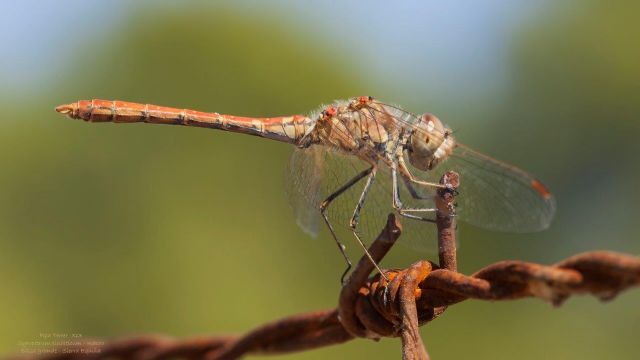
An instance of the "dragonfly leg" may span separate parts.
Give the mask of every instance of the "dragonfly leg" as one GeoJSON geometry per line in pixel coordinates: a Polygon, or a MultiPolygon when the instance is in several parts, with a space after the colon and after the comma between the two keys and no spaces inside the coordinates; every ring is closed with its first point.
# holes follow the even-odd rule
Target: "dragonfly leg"
{"type": "Polygon", "coordinates": [[[397,172],[396,163],[392,162],[391,168],[392,176],[393,198],[393,206],[400,215],[407,218],[433,223],[436,223],[435,219],[426,218],[418,215],[410,214],[417,212],[431,212],[436,213],[438,209],[434,208],[411,208],[405,207],[400,198],[399,191],[398,176],[397,172]]]}
{"type": "Polygon", "coordinates": [[[372,167],[372,170],[368,177],[355,209],[352,217],[349,224],[356,239],[359,244],[370,261],[385,280],[389,281],[389,280],[377,263],[372,257],[357,231],[357,226],[359,222],[360,212],[365,202],[368,193],[375,179],[376,175],[376,169],[372,167]]]}
{"type": "Polygon", "coordinates": [[[417,184],[423,186],[431,187],[439,189],[443,189],[452,190],[446,185],[438,183],[423,181],[416,178],[411,173],[408,168],[402,156],[398,156],[397,159],[398,166],[402,176],[407,180],[412,183],[417,184]]]}
{"type": "Polygon", "coordinates": [[[425,196],[418,193],[413,184],[409,179],[403,176],[401,177],[407,189],[413,198],[417,200],[425,200],[432,199],[432,196],[430,195],[425,196]]]}
{"type": "Polygon", "coordinates": [[[372,173],[375,168],[371,167],[358,174],[327,197],[320,205],[320,210],[321,214],[345,261],[347,266],[341,277],[341,283],[344,283],[344,279],[350,270],[352,266],[351,262],[345,251],[346,247],[340,242],[330,221],[326,212],[327,209],[331,202],[359,181],[372,173]]]}

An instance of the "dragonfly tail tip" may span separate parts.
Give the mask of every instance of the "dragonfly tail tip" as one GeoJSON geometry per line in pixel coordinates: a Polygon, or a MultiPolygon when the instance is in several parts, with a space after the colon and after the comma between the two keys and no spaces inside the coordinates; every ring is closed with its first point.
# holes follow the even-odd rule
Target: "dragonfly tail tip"
{"type": "Polygon", "coordinates": [[[71,104],[65,104],[63,105],[57,106],[55,109],[58,113],[69,116],[71,117],[74,113],[74,106],[71,104]]]}
{"type": "Polygon", "coordinates": [[[67,114],[71,112],[72,111],[72,107],[70,105],[64,104],[66,105],[61,105],[56,107],[55,110],[60,113],[65,114],[67,114]]]}

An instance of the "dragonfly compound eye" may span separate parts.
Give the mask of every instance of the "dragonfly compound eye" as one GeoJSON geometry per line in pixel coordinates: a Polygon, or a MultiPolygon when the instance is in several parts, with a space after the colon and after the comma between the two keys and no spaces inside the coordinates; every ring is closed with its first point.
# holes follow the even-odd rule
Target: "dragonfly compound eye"
{"type": "Polygon", "coordinates": [[[417,168],[421,170],[430,170],[439,163],[442,159],[448,155],[451,144],[445,142],[446,138],[444,126],[438,118],[431,114],[423,114],[420,118],[420,120],[410,138],[410,146],[413,151],[409,153],[409,161],[417,168]]]}

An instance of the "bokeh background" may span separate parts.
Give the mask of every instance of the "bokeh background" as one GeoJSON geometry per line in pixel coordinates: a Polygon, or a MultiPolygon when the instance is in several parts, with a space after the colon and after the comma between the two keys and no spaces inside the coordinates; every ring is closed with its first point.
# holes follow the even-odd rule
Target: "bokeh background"
{"type": "MultiPolygon", "coordinates": [[[[558,215],[549,231],[533,234],[498,234],[461,225],[460,269],[467,274],[494,261],[510,258],[549,263],[582,251],[607,249],[639,254],[640,112],[640,2],[604,1],[351,2],[238,1],[218,2],[184,1],[177,5],[167,1],[30,1],[0,4],[0,274],[0,355],[19,351],[18,342],[37,340],[40,333],[78,333],[88,337],[112,337],[129,334],[160,333],[176,336],[243,332],[260,323],[295,313],[335,306],[343,263],[327,233],[312,241],[297,228],[283,194],[283,175],[290,149],[287,145],[236,134],[171,126],[90,124],[64,119],[52,110],[56,105],[86,98],[118,99],[252,116],[304,113],[332,100],[365,94],[399,104],[414,112],[433,112],[455,129],[460,140],[536,173],[557,195],[558,215]]],[[[640,292],[634,290],[605,305],[590,297],[573,298],[557,310],[537,299],[500,303],[469,301],[453,307],[421,332],[434,359],[476,358],[481,359],[637,359],[640,330],[640,292]]],[[[378,343],[358,340],[344,345],[281,357],[301,359],[352,358],[386,359],[399,357],[399,341],[386,339],[378,343]]],[[[382,264],[402,267],[429,255],[398,246],[382,264]]],[[[349,247],[353,258],[360,256],[355,246],[349,247]]]]}

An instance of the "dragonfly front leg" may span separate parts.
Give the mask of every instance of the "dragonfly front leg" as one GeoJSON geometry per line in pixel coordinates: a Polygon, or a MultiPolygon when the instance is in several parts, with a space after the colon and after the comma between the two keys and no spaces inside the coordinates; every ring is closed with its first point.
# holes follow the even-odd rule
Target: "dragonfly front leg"
{"type": "MultiPolygon", "coordinates": [[[[393,206],[398,212],[401,216],[416,220],[434,223],[436,222],[435,219],[431,219],[427,218],[417,215],[411,214],[417,212],[430,212],[434,213],[438,210],[435,208],[409,208],[405,206],[400,199],[399,190],[398,176],[397,171],[397,166],[395,162],[392,162],[391,164],[393,195],[393,206]]],[[[415,189],[412,190],[415,192],[415,189]]]]}
{"type": "MultiPolygon", "coordinates": [[[[445,185],[441,184],[432,182],[428,182],[420,180],[414,177],[409,170],[402,156],[397,156],[397,162],[399,170],[405,181],[423,186],[431,187],[439,189],[450,189],[445,185]]],[[[408,186],[409,189],[414,191],[416,190],[408,186]]],[[[413,197],[413,192],[412,195],[413,197]]]]}
{"type": "Polygon", "coordinates": [[[407,177],[401,176],[402,179],[405,185],[405,186],[413,198],[417,200],[427,200],[432,198],[432,195],[428,195],[426,196],[419,194],[413,185],[413,184],[407,177]]]}
{"type": "Polygon", "coordinates": [[[355,209],[352,217],[349,224],[356,239],[359,244],[370,261],[383,278],[388,282],[389,280],[377,263],[372,257],[369,252],[365,244],[364,244],[357,231],[357,226],[359,222],[360,216],[360,212],[366,200],[367,195],[372,185],[375,180],[377,170],[374,166],[372,168],[355,209]]]}
{"type": "Polygon", "coordinates": [[[359,181],[374,172],[374,167],[371,167],[358,174],[327,197],[320,205],[320,210],[321,214],[345,261],[347,266],[341,277],[341,283],[344,283],[344,279],[347,273],[351,270],[352,264],[348,256],[345,251],[346,247],[340,242],[330,221],[326,212],[328,207],[331,203],[334,200],[359,181]]]}

